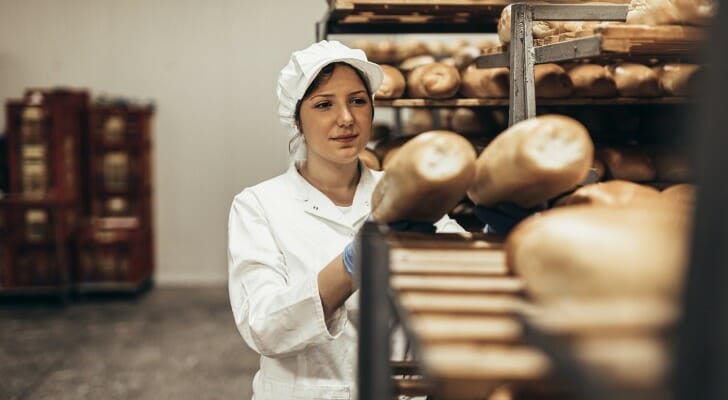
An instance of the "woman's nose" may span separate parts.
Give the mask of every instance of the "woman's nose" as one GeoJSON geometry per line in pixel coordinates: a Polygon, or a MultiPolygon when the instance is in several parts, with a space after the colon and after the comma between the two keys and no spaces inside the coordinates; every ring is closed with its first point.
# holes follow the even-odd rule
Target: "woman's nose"
{"type": "Polygon", "coordinates": [[[353,123],[353,116],[348,106],[342,106],[340,109],[338,117],[338,125],[342,127],[346,127],[352,125],[353,123]]]}

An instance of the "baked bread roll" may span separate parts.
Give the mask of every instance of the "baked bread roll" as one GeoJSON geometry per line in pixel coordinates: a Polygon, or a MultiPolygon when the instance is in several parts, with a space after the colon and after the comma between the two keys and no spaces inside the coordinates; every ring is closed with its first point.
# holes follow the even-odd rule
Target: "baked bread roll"
{"type": "Polygon", "coordinates": [[[545,64],[539,64],[534,66],[534,73],[535,91],[536,97],[543,98],[562,98],[571,96],[573,85],[569,76],[566,72],[560,65],[552,63],[545,64]]]}
{"type": "Polygon", "coordinates": [[[591,184],[583,186],[570,195],[560,200],[557,204],[561,206],[585,205],[602,206],[622,206],[634,204],[645,204],[651,201],[657,200],[660,196],[660,192],[652,187],[622,180],[613,180],[611,181],[591,184]]]}
{"type": "Polygon", "coordinates": [[[381,168],[382,170],[386,170],[391,163],[391,162],[394,157],[399,151],[402,148],[403,144],[400,144],[400,145],[389,148],[387,152],[383,156],[381,164],[381,168]]]}
{"type": "Polygon", "coordinates": [[[680,203],[691,208],[694,206],[697,195],[697,185],[686,183],[682,183],[667,187],[660,193],[663,198],[680,203]]]}
{"type": "Polygon", "coordinates": [[[456,53],[453,56],[454,65],[457,69],[461,71],[473,63],[476,58],[482,54],[481,48],[474,46],[468,46],[462,48],[456,53]]]}
{"type": "Polygon", "coordinates": [[[691,64],[668,63],[653,68],[657,75],[662,89],[666,95],[673,96],[687,96],[696,94],[700,88],[701,81],[703,73],[699,65],[691,64]]]}
{"type": "Polygon", "coordinates": [[[531,208],[573,188],[586,177],[592,164],[594,151],[592,142],[586,129],[577,121],[569,117],[557,115],[546,115],[519,122],[497,136],[486,148],[476,161],[476,173],[471,186],[468,191],[468,195],[475,204],[491,206],[501,202],[511,202],[525,208],[531,208]]]}
{"type": "Polygon", "coordinates": [[[375,94],[375,98],[380,99],[397,99],[402,97],[406,89],[406,85],[404,76],[398,69],[388,65],[380,65],[383,72],[383,81],[375,94]]]}
{"type": "Polygon", "coordinates": [[[566,69],[573,85],[573,97],[588,97],[593,98],[614,97],[618,95],[616,84],[612,77],[603,66],[595,64],[571,64],[566,69]]]}
{"type": "Polygon", "coordinates": [[[507,239],[505,248],[508,266],[524,280],[527,293],[543,303],[565,301],[591,301],[626,298],[642,298],[675,299],[681,288],[684,269],[687,261],[690,219],[687,209],[666,201],[656,202],[650,208],[642,205],[606,207],[577,206],[551,209],[528,218],[515,227],[507,239]]]}
{"type": "Polygon", "coordinates": [[[584,35],[589,33],[593,33],[594,27],[600,24],[600,22],[594,21],[566,21],[561,23],[560,28],[560,33],[564,33],[569,32],[574,33],[580,35],[584,35]]]}
{"type": "Polygon", "coordinates": [[[407,119],[405,121],[402,126],[402,134],[410,136],[418,134],[433,129],[434,123],[432,112],[432,110],[424,108],[413,108],[407,119]]]}
{"type": "Polygon", "coordinates": [[[397,45],[393,41],[387,40],[382,40],[373,43],[369,48],[369,52],[367,55],[370,61],[380,64],[392,64],[398,62],[397,55],[397,45]]]}
{"type": "Polygon", "coordinates": [[[450,42],[444,43],[444,54],[442,55],[449,56],[453,56],[461,49],[470,45],[469,41],[465,39],[458,39],[450,42]]]}
{"type": "Polygon", "coordinates": [[[620,95],[626,97],[656,97],[662,94],[657,76],[653,70],[644,65],[632,63],[623,63],[608,65],[607,70],[615,82],[620,95]]]}
{"type": "Polygon", "coordinates": [[[467,140],[455,133],[447,131],[430,131],[417,136],[406,143],[392,159],[374,190],[371,201],[373,218],[380,223],[386,223],[404,220],[424,222],[436,222],[454,207],[464,196],[465,192],[473,177],[474,171],[475,152],[467,140]]]}
{"type": "Polygon", "coordinates": [[[692,169],[688,158],[679,152],[670,150],[658,150],[651,153],[656,172],[656,180],[663,182],[686,182],[692,180],[692,169]]]}
{"type": "Polygon", "coordinates": [[[424,41],[416,39],[410,39],[402,42],[397,45],[397,56],[398,60],[404,60],[408,58],[430,54],[428,47],[424,41]]]}
{"type": "Polygon", "coordinates": [[[384,168],[384,160],[387,154],[391,149],[402,146],[410,137],[404,137],[400,136],[398,137],[390,138],[381,141],[376,144],[374,148],[374,151],[378,159],[382,161],[382,165],[384,168]]]}
{"type": "MultiPolygon", "coordinates": [[[[534,39],[555,35],[561,32],[561,23],[553,21],[532,21],[532,34],[534,39]]],[[[498,36],[502,45],[510,43],[511,39],[511,5],[507,5],[503,10],[500,17],[498,25],[498,36]]]]}
{"type": "Polygon", "coordinates": [[[415,68],[407,77],[407,90],[411,98],[439,99],[452,98],[457,92],[461,83],[460,75],[457,69],[453,67],[440,62],[429,64],[415,68]]]}
{"type": "Polygon", "coordinates": [[[472,98],[505,98],[509,97],[509,84],[510,80],[509,73],[509,69],[505,67],[493,68],[477,68],[475,64],[471,64],[462,72],[462,83],[460,92],[463,97],[472,98]]]}
{"type": "Polygon", "coordinates": [[[717,9],[717,0],[631,0],[626,21],[629,24],[654,25],[707,25],[714,16],[717,9]]]}
{"type": "Polygon", "coordinates": [[[488,121],[484,117],[484,116],[478,113],[473,109],[465,107],[458,107],[451,113],[450,126],[453,131],[465,136],[472,136],[485,135],[489,127],[488,121]]]}
{"type": "Polygon", "coordinates": [[[420,66],[434,63],[436,61],[434,57],[430,55],[421,55],[419,56],[411,57],[403,60],[399,65],[399,69],[407,73],[420,66]]]}
{"type": "Polygon", "coordinates": [[[599,150],[597,154],[598,158],[604,162],[610,175],[613,179],[617,179],[638,182],[653,181],[656,176],[656,171],[651,158],[644,152],[632,149],[603,148],[599,150]]]}
{"type": "Polygon", "coordinates": [[[377,171],[381,170],[381,165],[376,155],[372,150],[366,148],[359,154],[359,158],[364,165],[373,170],[377,171]]]}

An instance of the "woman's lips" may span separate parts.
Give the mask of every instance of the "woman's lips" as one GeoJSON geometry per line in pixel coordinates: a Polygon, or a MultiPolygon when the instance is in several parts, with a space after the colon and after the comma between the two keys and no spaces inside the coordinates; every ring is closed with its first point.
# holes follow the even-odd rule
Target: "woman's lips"
{"type": "Polygon", "coordinates": [[[358,136],[358,134],[355,134],[351,135],[345,135],[333,138],[331,139],[339,143],[350,143],[355,140],[358,136]]]}

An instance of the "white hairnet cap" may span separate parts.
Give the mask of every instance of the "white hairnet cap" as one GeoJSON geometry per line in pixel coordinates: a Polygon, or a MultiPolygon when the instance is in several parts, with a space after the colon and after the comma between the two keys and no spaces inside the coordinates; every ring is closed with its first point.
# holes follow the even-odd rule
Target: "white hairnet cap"
{"type": "Polygon", "coordinates": [[[281,123],[289,129],[291,135],[296,134],[295,115],[296,105],[302,98],[310,84],[325,66],[335,62],[344,62],[359,70],[368,82],[372,94],[379,88],[383,79],[383,72],[380,66],[368,61],[365,54],[362,50],[352,49],[336,41],[329,41],[323,40],[302,50],[294,52],[286,66],[280,72],[277,87],[277,94],[279,102],[278,110],[281,123]]]}

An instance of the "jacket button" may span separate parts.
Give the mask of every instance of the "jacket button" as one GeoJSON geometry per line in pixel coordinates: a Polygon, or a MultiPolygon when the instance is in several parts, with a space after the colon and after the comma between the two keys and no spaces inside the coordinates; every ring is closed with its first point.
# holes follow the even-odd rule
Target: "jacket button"
{"type": "Polygon", "coordinates": [[[318,210],[318,206],[313,206],[314,211],[315,210],[318,210]]]}

